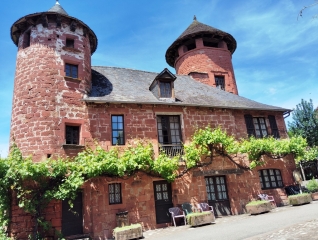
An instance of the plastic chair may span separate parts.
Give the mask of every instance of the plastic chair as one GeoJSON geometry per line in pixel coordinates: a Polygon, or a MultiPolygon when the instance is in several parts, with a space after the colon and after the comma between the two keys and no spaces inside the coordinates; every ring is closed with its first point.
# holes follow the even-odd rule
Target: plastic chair
{"type": "Polygon", "coordinates": [[[171,215],[171,217],[173,221],[175,227],[176,227],[175,218],[184,218],[184,222],[186,226],[186,217],[184,211],[183,212],[180,208],[176,207],[172,207],[174,208],[169,208],[169,211],[171,215]]]}
{"type": "Polygon", "coordinates": [[[212,206],[208,205],[208,203],[198,203],[197,206],[198,210],[201,212],[209,211],[214,214],[214,211],[212,206]]]}
{"type": "Polygon", "coordinates": [[[277,207],[274,197],[270,195],[264,194],[259,194],[258,196],[261,200],[265,200],[271,202],[271,204],[272,204],[276,207],[277,207]]]}
{"type": "Polygon", "coordinates": [[[191,213],[193,213],[193,208],[191,204],[189,203],[183,203],[181,206],[183,210],[185,213],[185,215],[187,215],[191,213]]]}

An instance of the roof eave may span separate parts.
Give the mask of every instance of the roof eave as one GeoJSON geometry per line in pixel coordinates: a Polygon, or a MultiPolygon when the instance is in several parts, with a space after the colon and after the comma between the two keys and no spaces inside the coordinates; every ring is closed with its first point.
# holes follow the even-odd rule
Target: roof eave
{"type": "Polygon", "coordinates": [[[170,102],[145,102],[125,101],[112,101],[101,99],[81,99],[81,101],[89,103],[106,104],[106,103],[119,104],[137,104],[156,105],[172,105],[176,106],[193,107],[215,108],[222,109],[230,109],[247,110],[251,110],[260,111],[258,110],[265,111],[269,111],[283,112],[285,113],[290,112],[293,110],[287,109],[279,109],[275,108],[271,109],[270,108],[266,109],[262,108],[251,108],[237,107],[219,106],[207,105],[193,104],[189,104],[174,102],[176,103],[170,102]]]}

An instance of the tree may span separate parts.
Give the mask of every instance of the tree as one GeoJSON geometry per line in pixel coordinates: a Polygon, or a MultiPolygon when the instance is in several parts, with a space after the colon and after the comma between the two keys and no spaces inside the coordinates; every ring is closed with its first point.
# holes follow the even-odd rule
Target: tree
{"type": "Polygon", "coordinates": [[[306,139],[308,144],[310,147],[317,146],[318,146],[318,116],[317,112],[314,108],[313,106],[312,99],[308,102],[302,99],[300,104],[297,104],[296,107],[292,113],[292,116],[293,122],[288,122],[289,131],[289,135],[292,136],[301,136],[306,139]]]}

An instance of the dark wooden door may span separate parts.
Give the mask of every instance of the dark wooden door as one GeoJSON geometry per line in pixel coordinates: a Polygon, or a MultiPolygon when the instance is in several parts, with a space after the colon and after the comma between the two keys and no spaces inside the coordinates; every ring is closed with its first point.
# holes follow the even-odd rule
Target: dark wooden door
{"type": "Polygon", "coordinates": [[[154,189],[155,208],[156,214],[156,223],[158,224],[163,223],[167,223],[171,221],[171,218],[168,209],[172,207],[173,207],[172,201],[171,184],[166,181],[156,181],[153,183],[154,189]]]}
{"type": "Polygon", "coordinates": [[[213,206],[214,210],[216,216],[222,216],[231,215],[230,204],[228,197],[226,182],[226,177],[224,176],[215,176],[211,177],[205,177],[208,200],[209,205],[213,206]]]}
{"type": "Polygon", "coordinates": [[[83,207],[82,200],[82,194],[83,193],[79,192],[76,198],[73,202],[73,208],[71,209],[68,203],[68,199],[62,201],[62,232],[63,236],[70,236],[74,235],[83,234],[83,216],[82,211],[83,207]]]}

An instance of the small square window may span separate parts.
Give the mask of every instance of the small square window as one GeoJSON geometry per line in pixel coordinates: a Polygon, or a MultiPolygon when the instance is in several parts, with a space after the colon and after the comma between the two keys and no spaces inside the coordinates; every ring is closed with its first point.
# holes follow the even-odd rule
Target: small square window
{"type": "Polygon", "coordinates": [[[71,144],[78,145],[79,143],[79,138],[80,126],[70,126],[66,125],[66,135],[65,133],[66,144],[71,144]]]}
{"type": "Polygon", "coordinates": [[[160,81],[160,97],[163,98],[171,98],[171,83],[169,82],[160,81]]]}
{"type": "Polygon", "coordinates": [[[220,90],[225,90],[225,83],[224,76],[215,76],[215,81],[216,87],[222,89],[220,90]]]}
{"type": "Polygon", "coordinates": [[[78,78],[78,65],[74,65],[66,63],[65,66],[65,75],[68,77],[74,78],[78,78]]]}
{"type": "Polygon", "coordinates": [[[122,203],[121,188],[121,183],[113,183],[108,185],[109,189],[109,204],[120,204],[122,203]]]}
{"type": "Polygon", "coordinates": [[[73,48],[74,48],[74,39],[66,39],[66,47],[73,48]]]}
{"type": "Polygon", "coordinates": [[[111,117],[112,131],[112,145],[123,145],[125,144],[124,139],[124,116],[122,115],[114,115],[111,117]]]}

